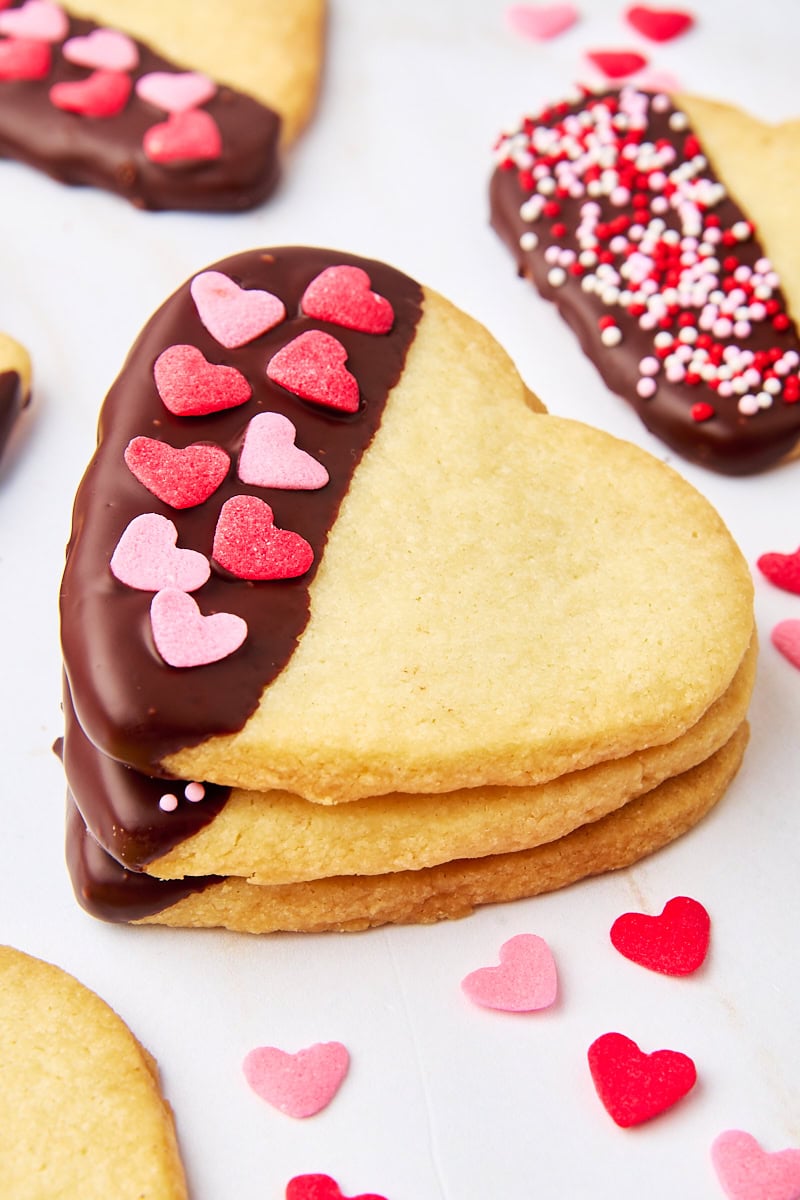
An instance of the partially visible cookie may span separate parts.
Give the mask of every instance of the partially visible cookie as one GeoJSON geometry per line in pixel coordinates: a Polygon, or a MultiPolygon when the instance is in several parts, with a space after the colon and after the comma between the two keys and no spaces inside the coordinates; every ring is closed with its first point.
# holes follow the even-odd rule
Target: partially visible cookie
{"type": "Polygon", "coordinates": [[[108,1005],[66,972],[10,947],[0,947],[0,1099],[2,1195],[8,1200],[186,1200],[187,1190],[170,1109],[160,1092],[156,1064],[108,1005]]]}
{"type": "Polygon", "coordinates": [[[630,86],[557,104],[530,115],[499,139],[491,190],[491,222],[514,256],[519,272],[532,280],[543,296],[554,302],[610,388],[630,402],[649,430],[686,458],[732,476],[756,472],[800,455],[800,342],[796,323],[800,312],[800,252],[794,198],[800,173],[800,119],[770,126],[729,106],[690,96],[649,95],[630,86]]]}
{"type": "Polygon", "coordinates": [[[291,5],[243,0],[224,9],[210,4],[142,3],[99,0],[68,9],[49,0],[15,0],[0,11],[0,154],[20,159],[66,183],[96,186],[113,191],[143,209],[238,210],[254,207],[269,195],[279,176],[279,150],[297,136],[313,108],[321,65],[325,0],[299,0],[291,5]]]}
{"type": "Polygon", "coordinates": [[[29,355],[23,346],[8,335],[0,332],[0,454],[1,456],[19,415],[30,401],[31,365],[29,355]]]}

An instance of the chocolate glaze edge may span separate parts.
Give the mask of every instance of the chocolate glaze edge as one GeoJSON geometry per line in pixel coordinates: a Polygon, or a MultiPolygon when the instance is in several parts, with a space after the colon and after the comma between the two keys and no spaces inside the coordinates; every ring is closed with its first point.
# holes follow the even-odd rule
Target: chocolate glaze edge
{"type": "MultiPolygon", "coordinates": [[[[787,459],[800,440],[800,405],[781,405],[752,417],[736,416],[734,424],[719,419],[696,423],[688,412],[697,393],[687,385],[670,384],[660,376],[656,396],[645,401],[636,394],[639,359],[652,352],[652,335],[640,330],[636,321],[619,306],[608,307],[582,290],[579,280],[569,277],[562,286],[554,287],[548,281],[542,243],[535,250],[522,250],[519,237],[533,227],[520,216],[520,207],[531,193],[520,186],[516,170],[497,167],[490,180],[490,224],[514,256],[519,274],[533,283],[544,298],[552,301],[609,388],[631,405],[650,432],[686,459],[721,473],[736,476],[761,472],[787,459]],[[624,336],[619,348],[609,349],[601,340],[598,318],[612,313],[624,336]]],[[[744,215],[735,200],[728,195],[719,207],[726,225],[744,215]]],[[[755,237],[745,247],[742,255],[754,261],[764,253],[755,237]]],[[[755,346],[777,340],[769,325],[749,343],[755,346]]],[[[781,338],[788,345],[798,345],[798,331],[793,321],[789,333],[781,338]]],[[[561,201],[565,210],[577,212],[582,201],[561,201]]],[[[667,126],[657,133],[678,142],[667,126]]],[[[572,112],[582,104],[569,106],[572,112]]]]}
{"type": "Polygon", "coordinates": [[[28,403],[29,396],[17,371],[13,370],[0,371],[0,455],[1,457],[19,415],[28,403]]]}

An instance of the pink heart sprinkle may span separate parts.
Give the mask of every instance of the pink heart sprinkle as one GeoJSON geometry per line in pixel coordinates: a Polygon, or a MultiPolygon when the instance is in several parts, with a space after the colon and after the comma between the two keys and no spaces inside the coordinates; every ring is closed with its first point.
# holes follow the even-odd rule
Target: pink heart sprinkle
{"type": "Polygon", "coordinates": [[[33,39],[9,38],[0,42],[0,81],[25,80],[36,80],[45,78],[50,72],[52,61],[51,49],[47,43],[33,39]]]}
{"type": "Polygon", "coordinates": [[[301,1176],[297,1176],[290,1180],[286,1187],[285,1200],[386,1200],[386,1198],[373,1193],[361,1193],[356,1196],[349,1197],[344,1196],[335,1180],[330,1176],[319,1174],[306,1174],[301,1176]]]}
{"type": "Polygon", "coordinates": [[[626,19],[636,31],[653,41],[664,42],[672,39],[688,31],[694,25],[694,17],[689,13],[681,10],[659,9],[640,5],[630,7],[625,13],[626,19]]]}
{"type": "Polygon", "coordinates": [[[214,537],[212,554],[215,561],[239,579],[272,580],[298,577],[309,569],[314,559],[312,547],[299,534],[275,527],[273,511],[265,501],[253,496],[239,495],[227,500],[220,511],[214,537]]]}
{"type": "Polygon", "coordinates": [[[248,425],[238,465],[239,478],[246,483],[255,486],[297,490],[315,490],[324,486],[329,480],[328,471],[318,460],[295,445],[296,429],[290,419],[276,412],[264,412],[253,417],[248,425]]]}
{"type": "Polygon", "coordinates": [[[127,466],[140,483],[159,499],[174,508],[181,510],[202,504],[221,484],[228,472],[230,464],[229,456],[221,446],[208,443],[195,443],[179,449],[157,439],[141,436],[131,440],[123,454],[127,466]]]}
{"type": "Polygon", "coordinates": [[[327,1106],[338,1091],[348,1071],[349,1055],[345,1046],[338,1042],[316,1044],[292,1054],[273,1047],[261,1047],[250,1051],[243,1061],[243,1070],[249,1085],[260,1098],[287,1115],[297,1118],[312,1116],[327,1106]]]}
{"type": "Polygon", "coordinates": [[[600,50],[587,52],[586,56],[590,63],[610,79],[620,79],[631,75],[641,70],[647,66],[648,60],[641,54],[631,51],[607,51],[600,50]]]}
{"type": "Polygon", "coordinates": [[[28,0],[25,4],[17,8],[0,12],[0,32],[13,37],[36,40],[52,43],[63,41],[69,29],[68,18],[62,9],[48,0],[28,0]]]}
{"type": "Polygon", "coordinates": [[[168,163],[190,161],[207,161],[219,159],[222,152],[222,141],[219,128],[211,115],[204,110],[193,110],[171,114],[166,121],[152,126],[145,132],[142,143],[145,154],[151,161],[158,163],[168,163]]]}
{"type": "Polygon", "coordinates": [[[681,91],[681,83],[675,74],[662,69],[647,68],[636,74],[633,81],[638,89],[652,93],[664,93],[668,95],[675,95],[681,91]]]}
{"type": "Polygon", "coordinates": [[[628,959],[657,972],[672,976],[684,976],[694,972],[702,965],[708,950],[710,934],[710,918],[703,905],[689,897],[676,897],[668,901],[659,917],[638,913],[626,913],[615,920],[610,931],[610,938],[615,948],[628,959]]]}
{"type": "Polygon", "coordinates": [[[711,1159],[722,1187],[729,1200],[797,1200],[800,1195],[800,1149],[788,1149],[771,1153],[765,1152],[753,1136],[743,1131],[731,1130],[719,1135],[711,1145],[711,1159]]]}
{"type": "Polygon", "coordinates": [[[579,16],[578,10],[572,4],[534,5],[519,4],[510,6],[506,11],[506,21],[513,32],[535,40],[548,40],[564,32],[575,24],[579,16]]]}
{"type": "Polygon", "coordinates": [[[250,399],[253,390],[246,378],[236,368],[208,362],[198,348],[188,345],[174,345],[164,350],[154,364],[154,377],[159,395],[166,408],[176,416],[201,416],[241,405],[250,399]]]}
{"type": "Polygon", "coordinates": [[[118,580],[132,588],[147,591],[159,591],[165,588],[176,588],[184,592],[193,591],[203,586],[210,576],[210,565],[204,555],[191,549],[177,549],[178,532],[173,522],[160,514],[146,513],[138,516],[131,521],[121,536],[110,561],[111,571],[118,580]]]}
{"type": "Polygon", "coordinates": [[[136,84],[136,93],[142,99],[171,114],[183,113],[198,108],[216,95],[217,87],[214,81],[205,75],[198,72],[161,72],[147,73],[139,78],[136,84]]]}
{"type": "Polygon", "coordinates": [[[60,82],[52,87],[49,94],[51,103],[56,107],[62,110],[93,118],[106,118],[118,115],[126,106],[131,90],[130,77],[124,72],[108,70],[96,70],[85,79],[60,82]]]}
{"type": "Polygon", "coordinates": [[[285,319],[286,311],[283,302],[273,294],[262,290],[242,288],[222,272],[206,271],[194,277],[189,288],[202,324],[217,341],[227,348],[238,348],[252,341],[285,319]]]}
{"type": "Polygon", "coordinates": [[[206,665],[221,660],[238,650],[247,636],[247,623],[237,615],[223,612],[204,616],[191,596],[176,588],[167,588],[157,593],[152,600],[150,612],[152,633],[157,650],[169,665],[182,668],[206,665]]]}
{"type": "Polygon", "coordinates": [[[519,934],[507,941],[500,947],[500,966],[481,968],[466,976],[462,982],[462,989],[471,1000],[484,1007],[512,1012],[529,1012],[549,1007],[556,999],[558,988],[557,972],[553,955],[543,938],[531,934],[519,934]]]}
{"type": "Polygon", "coordinates": [[[344,365],[347,359],[347,349],[334,337],[321,331],[313,330],[299,335],[274,355],[267,365],[267,375],[269,379],[306,400],[346,412],[357,412],[359,405],[359,390],[357,381],[344,365]]]}
{"type": "Polygon", "coordinates": [[[368,274],[360,268],[348,265],[326,267],[308,286],[301,300],[302,311],[308,316],[362,332],[379,335],[390,331],[394,321],[393,307],[386,298],[371,290],[371,282],[368,274]]]}
{"type": "Polygon", "coordinates": [[[775,625],[772,631],[771,640],[780,653],[794,666],[800,669],[800,619],[787,619],[775,625]]]}
{"type": "Polygon", "coordinates": [[[96,28],[86,35],[70,38],[64,44],[62,50],[65,59],[74,64],[88,68],[116,71],[131,71],[137,66],[139,59],[138,49],[134,41],[124,33],[109,28],[96,28]]]}
{"type": "Polygon", "coordinates": [[[757,566],[765,577],[776,586],[793,593],[800,594],[800,548],[793,553],[787,554],[772,552],[761,555],[757,561],[757,566]]]}

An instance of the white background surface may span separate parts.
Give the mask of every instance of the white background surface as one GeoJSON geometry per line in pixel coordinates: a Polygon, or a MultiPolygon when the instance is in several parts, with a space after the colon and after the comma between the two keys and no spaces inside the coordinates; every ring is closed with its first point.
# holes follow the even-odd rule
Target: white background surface
{"type": "MultiPolygon", "coordinates": [[[[513,1200],[560,1197],[627,1200],[722,1196],[709,1160],[709,1144],[725,1128],[745,1128],[770,1151],[800,1145],[798,889],[800,675],[768,642],[775,621],[800,616],[800,599],[755,578],[762,651],[748,756],[726,799],[696,832],[637,868],[532,901],[488,909],[460,923],[350,935],[247,937],[225,933],[137,929],[96,923],[75,904],[63,862],[63,778],[50,746],[61,731],[56,599],[74,489],[92,452],[98,409],[136,333],[155,307],[184,279],[221,256],[260,245],[325,244],[384,259],[437,289],[488,325],[553,412],[583,419],[669,457],[620,400],[608,393],[555,314],[515,274],[511,259],[487,225],[486,187],[495,135],[529,108],[562,96],[581,71],[582,52],[589,48],[640,48],[686,87],[739,103],[767,119],[800,114],[797,62],[800,16],[795,0],[747,5],[694,1],[697,30],[663,47],[646,42],[623,24],[621,2],[584,3],[582,22],[550,44],[527,42],[506,30],[500,0],[407,1],[333,0],[328,62],[318,117],[291,157],[280,192],[261,211],[237,217],[139,213],[107,194],[66,189],[16,164],[0,163],[0,326],[26,343],[36,362],[36,411],[0,478],[3,793],[0,939],[67,968],[112,1004],[161,1063],[195,1200],[281,1200],[293,1174],[326,1171],[348,1196],[374,1191],[390,1200],[513,1200]],[[602,1109],[589,1079],[585,1051],[595,1036],[621,1030],[649,1051],[665,1046],[693,1055],[699,1071],[698,1088],[672,1112],[636,1130],[620,1131],[602,1109]],[[240,1060],[257,1044],[292,1050],[335,1038],[351,1050],[351,1072],[330,1108],[300,1123],[266,1107],[244,1084],[240,1060]],[[712,951],[701,972],[683,981],[659,977],[622,959],[610,946],[608,928],[624,910],[656,911],[681,892],[703,901],[713,918],[712,951]],[[496,962],[500,943],[520,931],[546,937],[560,966],[561,998],[553,1009],[527,1017],[472,1008],[459,988],[466,972],[496,962]]],[[[751,563],[765,550],[794,551],[800,542],[800,463],[750,479],[724,479],[671,457],[674,465],[718,506],[751,563]]]]}

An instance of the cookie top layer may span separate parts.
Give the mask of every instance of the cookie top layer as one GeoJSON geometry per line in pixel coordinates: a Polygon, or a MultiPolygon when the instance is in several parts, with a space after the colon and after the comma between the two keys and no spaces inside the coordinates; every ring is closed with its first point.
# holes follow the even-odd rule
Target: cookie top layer
{"type": "Polygon", "coordinates": [[[787,237],[788,199],[782,206],[771,197],[779,189],[765,161],[798,158],[800,123],[774,131],[728,109],[699,101],[686,104],[627,88],[545,108],[500,139],[491,187],[492,223],[513,253],[519,267],[559,309],[609,386],[630,402],[649,429],[685,457],[728,474],[759,471],[793,454],[800,439],[800,343],[778,272],[791,280],[793,259],[785,250],[797,237],[787,237]],[[734,149],[743,122],[743,141],[753,157],[749,177],[734,149]],[[754,208],[742,211],[736,187],[742,186],[754,208]],[[769,242],[759,236],[762,204],[769,242]]]}
{"type": "Polygon", "coordinates": [[[257,99],[201,73],[184,57],[169,58],[120,29],[73,16],[55,3],[34,14],[17,0],[0,13],[0,102],[0,154],[19,159],[65,183],[100,187],[118,194],[140,208],[223,211],[248,209],[261,202],[274,189],[279,173],[280,115],[257,99]]]}
{"type": "MultiPolygon", "coordinates": [[[[691,486],[648,454],[580,424],[537,413],[513,364],[485,329],[427,289],[420,322],[420,287],[389,268],[329,252],[294,249],[242,255],[209,272],[280,297],[290,317],[243,347],[224,355],[201,321],[189,285],[179,291],[145,328],[102,411],[99,450],[80,488],[62,593],[62,632],[67,676],[79,721],[94,744],[145,772],[256,789],[276,787],[324,802],[395,792],[439,792],[487,784],[533,783],[679,737],[729,687],[753,633],[750,571],[717,514],[691,486]],[[213,440],[237,463],[206,502],[180,512],[160,503],[122,463],[130,440],[143,434],[178,445],[213,440]],[[217,627],[226,656],[202,665],[171,665],[157,646],[157,633],[199,617],[183,600],[150,609],[159,578],[145,578],[131,550],[141,531],[144,542],[195,553],[185,560],[199,614],[246,618],[247,636],[229,619],[217,627]],[[328,467],[330,482],[318,491],[285,492],[242,484],[238,450],[254,416],[273,409],[297,423],[297,446],[328,467]],[[250,564],[242,516],[238,549],[221,511],[224,500],[268,497],[277,528],[308,540],[313,563],[292,579],[240,579],[250,564]],[[291,338],[296,374],[277,372],[287,385],[303,386],[298,332],[323,334],[342,346],[363,399],[356,414],[303,400],[267,377],[291,338]],[[304,291],[330,266],[360,266],[394,315],[390,332],[359,332],[322,318],[297,317],[304,291]],[[201,370],[207,394],[236,404],[209,416],[175,416],[160,398],[153,367],[177,343],[187,343],[246,379],[201,370]],[[175,533],[149,523],[123,539],[133,518],[146,514],[168,519],[175,533]],[[108,566],[122,540],[125,547],[123,581],[108,566]]],[[[162,389],[174,405],[186,356],[170,354],[162,389]]],[[[342,355],[323,362],[320,376],[341,401],[342,355]]]]}
{"type": "Polygon", "coordinates": [[[12,1199],[32,1196],[32,1179],[37,1181],[36,1195],[106,1200],[112,1195],[120,1200],[185,1200],[187,1192],[170,1109],[159,1092],[156,1066],[118,1016],[102,1000],[62,970],[9,947],[0,947],[0,1110],[4,1132],[0,1154],[4,1196],[12,1199]]]}

